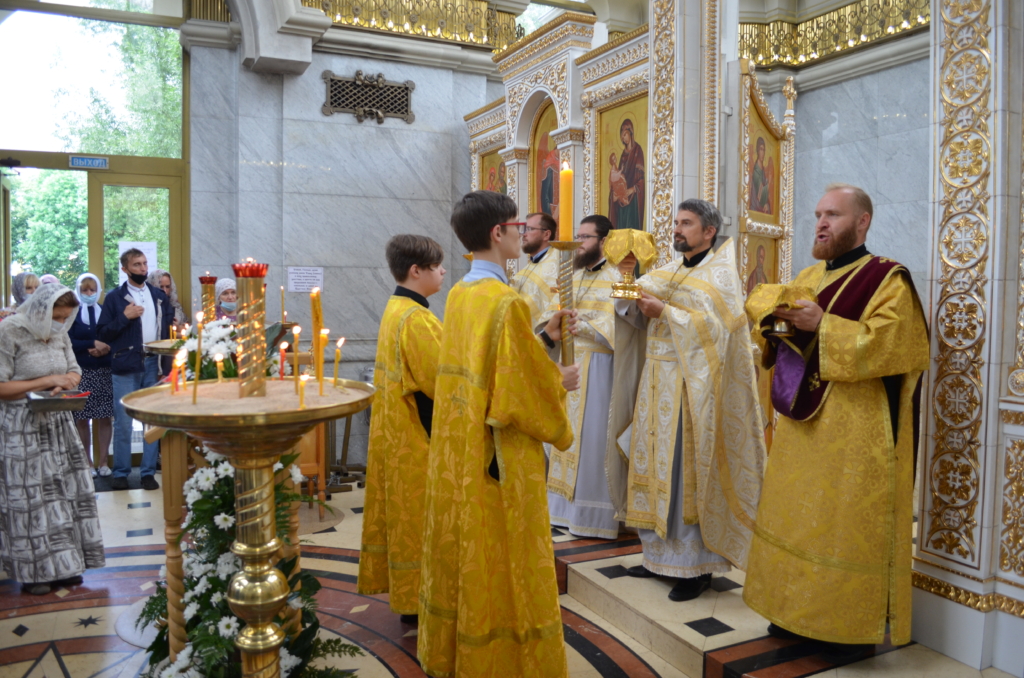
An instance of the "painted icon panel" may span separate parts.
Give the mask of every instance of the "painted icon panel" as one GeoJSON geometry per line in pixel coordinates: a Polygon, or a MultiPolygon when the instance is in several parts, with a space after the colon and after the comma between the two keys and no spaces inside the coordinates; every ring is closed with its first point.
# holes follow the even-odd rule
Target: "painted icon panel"
{"type": "Polygon", "coordinates": [[[631,228],[646,230],[647,221],[646,188],[648,133],[648,95],[639,97],[600,112],[598,121],[597,168],[597,187],[594,206],[595,212],[607,215],[616,228],[631,228]]]}
{"type": "Polygon", "coordinates": [[[750,101],[748,137],[749,142],[747,170],[749,179],[749,194],[747,206],[750,218],[769,223],[778,223],[780,211],[779,201],[780,163],[781,157],[780,142],[771,132],[761,117],[754,103],[750,101]]]}
{"type": "Polygon", "coordinates": [[[480,156],[480,170],[479,185],[482,190],[486,190],[498,192],[507,195],[508,191],[506,170],[506,166],[498,151],[494,151],[480,156]]]}
{"type": "Polygon", "coordinates": [[[556,129],[558,124],[555,106],[549,101],[542,105],[535,123],[530,149],[530,169],[531,181],[529,201],[531,212],[546,212],[558,220],[559,180],[559,153],[551,137],[551,133],[556,129]]]}

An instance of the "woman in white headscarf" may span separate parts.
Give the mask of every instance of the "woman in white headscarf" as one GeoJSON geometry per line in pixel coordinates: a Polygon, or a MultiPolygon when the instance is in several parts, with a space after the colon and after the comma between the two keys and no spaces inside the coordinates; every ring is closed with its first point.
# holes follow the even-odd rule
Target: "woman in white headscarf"
{"type": "Polygon", "coordinates": [[[76,295],[80,303],[80,309],[69,332],[71,342],[78,365],[82,368],[82,378],[79,388],[90,393],[86,406],[83,410],[72,413],[87,457],[90,457],[92,437],[90,430],[90,420],[98,438],[97,451],[97,469],[92,474],[105,477],[110,476],[112,472],[108,464],[108,451],[112,437],[113,395],[111,369],[110,346],[98,339],[98,323],[102,309],[100,303],[102,285],[98,277],[90,273],[83,273],[76,281],[76,295]]]}
{"type": "Polygon", "coordinates": [[[9,576],[22,583],[22,590],[33,595],[46,595],[54,585],[71,586],[81,583],[84,569],[104,567],[105,561],[90,465],[70,412],[33,413],[29,410],[26,397],[29,392],[72,390],[78,387],[81,375],[68,334],[79,308],[74,292],[59,283],[43,285],[19,308],[17,313],[0,324],[0,566],[9,576]]]}
{"type": "Polygon", "coordinates": [[[156,269],[149,274],[147,281],[149,284],[160,289],[167,295],[174,310],[174,325],[180,328],[186,323],[186,315],[178,299],[176,284],[170,273],[164,270],[156,269]]]}
{"type": "Polygon", "coordinates": [[[232,278],[218,278],[215,288],[216,302],[216,319],[227,318],[233,323],[236,321],[236,314],[237,296],[235,280],[232,278]]]}

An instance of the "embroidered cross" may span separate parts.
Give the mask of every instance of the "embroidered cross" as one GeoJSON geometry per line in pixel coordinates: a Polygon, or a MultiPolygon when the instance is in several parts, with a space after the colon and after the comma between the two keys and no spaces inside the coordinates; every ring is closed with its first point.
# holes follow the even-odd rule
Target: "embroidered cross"
{"type": "Polygon", "coordinates": [[[818,373],[813,373],[808,381],[809,385],[809,390],[812,392],[816,390],[820,387],[820,381],[818,373]]]}

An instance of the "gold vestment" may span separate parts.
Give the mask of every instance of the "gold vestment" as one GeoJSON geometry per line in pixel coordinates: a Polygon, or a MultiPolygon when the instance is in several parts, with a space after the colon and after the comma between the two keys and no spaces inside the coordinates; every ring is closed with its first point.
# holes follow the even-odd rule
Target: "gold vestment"
{"type": "Polygon", "coordinates": [[[699,524],[705,547],[745,570],[762,483],[765,449],[755,382],[755,370],[732,238],[692,268],[686,268],[681,258],[639,278],[643,290],[666,303],[662,316],[647,323],[646,360],[637,394],[631,430],[626,525],[655,531],[662,540],[666,538],[675,472],[673,468],[678,422],[682,414],[683,486],[680,507],[684,524],[699,524]]]}
{"type": "Polygon", "coordinates": [[[531,320],[531,328],[536,330],[542,323],[541,317],[545,313],[553,299],[557,300],[557,293],[553,291],[557,286],[558,264],[558,252],[553,249],[549,249],[540,263],[531,263],[516,273],[510,282],[510,286],[520,294],[528,306],[531,320]]]}
{"type": "MultiPolygon", "coordinates": [[[[614,374],[607,426],[608,433],[606,449],[601,457],[608,481],[609,495],[618,516],[624,515],[628,460],[618,447],[617,439],[628,425],[631,418],[642,362],[641,343],[644,333],[616,315],[611,295],[613,283],[621,282],[622,276],[616,268],[606,261],[596,272],[582,269],[575,272],[573,283],[574,306],[578,313],[577,334],[574,341],[576,362],[580,369],[581,387],[567,394],[567,408],[574,435],[573,445],[564,451],[551,450],[547,488],[569,500],[573,501],[580,458],[581,433],[586,405],[590,360],[595,353],[614,354],[614,374]]],[[[559,309],[556,295],[540,321],[545,322],[559,309]]]]}
{"type": "Polygon", "coordinates": [[[441,322],[427,309],[409,297],[391,296],[381,318],[374,377],[376,393],[372,409],[367,460],[367,474],[357,592],[367,595],[389,592],[391,610],[400,614],[418,614],[418,608],[429,438],[420,420],[414,393],[418,391],[433,399],[442,329],[441,322]]]}
{"type": "Polygon", "coordinates": [[[436,677],[524,676],[562,678],[567,672],[546,492],[543,440],[565,450],[573,443],[559,370],[534,334],[526,302],[511,288],[493,278],[456,284],[448,296],[440,353],[429,463],[417,656],[426,674],[436,677]],[[494,466],[500,481],[490,475],[494,466]]]}
{"type": "MultiPolygon", "coordinates": [[[[744,600],[753,610],[788,630],[823,641],[850,643],[882,643],[888,620],[893,644],[909,643],[911,620],[911,571],[914,438],[913,394],[921,372],[929,366],[929,345],[923,311],[904,268],[898,267],[881,282],[858,321],[824,313],[812,349],[820,352],[820,380],[831,382],[828,394],[815,414],[802,422],[780,415],[770,455],[744,589],[744,600]],[[904,375],[899,395],[898,430],[894,444],[889,402],[881,376],[904,375]]],[[[830,272],[824,262],[803,270],[793,283],[819,291],[868,260],[868,256],[830,272]]],[[[765,340],[755,331],[754,339],[765,349],[765,340]]]]}

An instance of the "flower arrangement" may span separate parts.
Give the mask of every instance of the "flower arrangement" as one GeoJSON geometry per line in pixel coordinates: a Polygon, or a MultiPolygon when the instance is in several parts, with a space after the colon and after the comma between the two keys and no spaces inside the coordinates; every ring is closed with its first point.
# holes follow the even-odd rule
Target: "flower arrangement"
{"type": "MultiPolygon", "coordinates": [[[[158,582],[155,593],[146,603],[137,625],[158,623],[158,635],[148,649],[152,653],[146,678],[241,678],[241,669],[234,640],[243,622],[230,609],[226,598],[231,577],[241,568],[241,561],[229,549],[235,537],[235,494],[234,469],[225,457],[204,449],[208,467],[199,468],[183,487],[188,511],[183,527],[183,536],[189,545],[183,554],[185,619],[188,643],[172,664],[169,659],[169,643],[166,623],[167,597],[166,581],[158,582]]],[[[311,665],[314,660],[331,656],[359,656],[362,650],[339,639],[318,638],[319,622],[315,613],[317,603],[314,597],[322,585],[308,572],[295,572],[296,558],[280,561],[277,566],[287,578],[292,591],[285,611],[300,610],[300,623],[280,649],[281,678],[343,678],[354,673],[332,668],[318,668],[311,665]]],[[[289,506],[302,497],[285,486],[288,475],[284,470],[287,464],[294,484],[302,481],[302,475],[292,462],[299,456],[292,453],[276,464],[275,505],[279,538],[288,542],[287,530],[289,506]]],[[[277,623],[284,625],[284,619],[277,618],[277,623]]]]}
{"type": "MultiPolygon", "coordinates": [[[[200,379],[215,379],[218,375],[215,356],[219,354],[223,357],[222,365],[224,378],[234,378],[238,376],[237,367],[234,357],[238,347],[236,328],[227,317],[203,324],[202,362],[200,368],[200,379]]],[[[198,341],[193,328],[189,337],[178,341],[175,345],[176,349],[184,347],[188,354],[186,366],[186,378],[194,379],[194,368],[198,341]]],[[[275,347],[269,347],[266,362],[266,376],[278,376],[280,367],[279,355],[275,347]]],[[[291,374],[291,366],[285,362],[285,375],[291,374]]]]}

